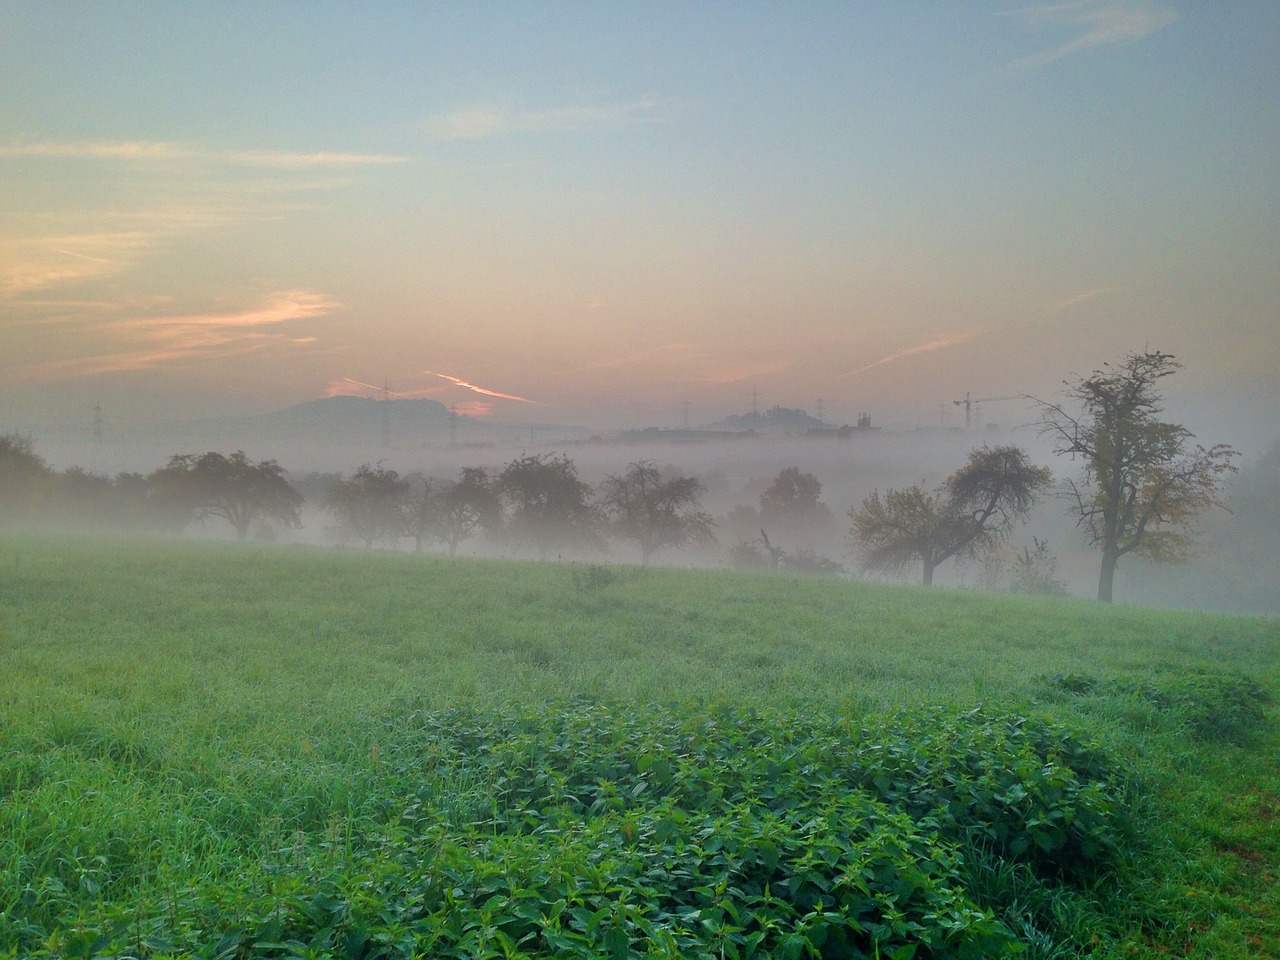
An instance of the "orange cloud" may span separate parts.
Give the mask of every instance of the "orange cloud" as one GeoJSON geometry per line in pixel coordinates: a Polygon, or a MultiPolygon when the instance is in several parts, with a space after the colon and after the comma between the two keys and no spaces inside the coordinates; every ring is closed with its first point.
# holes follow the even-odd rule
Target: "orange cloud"
{"type": "Polygon", "coordinates": [[[52,382],[104,373],[146,369],[167,363],[198,357],[205,359],[238,355],[273,345],[296,343],[297,339],[269,330],[273,326],[290,321],[324,315],[342,306],[325,295],[303,291],[284,291],[274,295],[262,306],[234,313],[139,317],[87,325],[84,333],[104,335],[122,342],[122,349],[19,366],[12,375],[16,382],[29,383],[52,382]]]}

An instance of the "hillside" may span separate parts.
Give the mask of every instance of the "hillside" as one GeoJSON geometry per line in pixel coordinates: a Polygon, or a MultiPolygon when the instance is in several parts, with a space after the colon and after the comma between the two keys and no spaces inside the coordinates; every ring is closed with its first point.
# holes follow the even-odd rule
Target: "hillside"
{"type": "Polygon", "coordinates": [[[156,955],[224,944],[226,956],[551,956],[699,956],[710,909],[699,884],[735,875],[745,887],[716,901],[724,955],[850,955],[873,946],[934,956],[997,955],[1022,942],[1031,956],[1260,956],[1280,945],[1280,903],[1266,868],[1278,860],[1275,695],[1280,689],[1280,632],[1275,621],[720,572],[449,560],[339,550],[8,538],[0,541],[5,587],[0,613],[0,864],[0,949],[38,957],[106,949],[156,955]],[[866,896],[834,883],[844,873],[796,873],[801,862],[867,856],[866,896]],[[547,870],[581,878],[560,908],[536,891],[557,888],[547,870]],[[483,919],[492,926],[484,949],[446,917],[483,919]],[[642,874],[681,861],[702,880],[642,874]],[[422,864],[435,860],[458,879],[438,889],[422,864]],[[764,918],[730,932],[728,912],[750,908],[764,918]],[[711,835],[753,851],[749,862],[708,844],[711,835]],[[953,929],[932,926],[944,902],[957,912],[953,929]],[[884,910],[884,895],[905,910],[902,928],[884,910]],[[493,913],[503,901],[532,915],[493,913]]]}

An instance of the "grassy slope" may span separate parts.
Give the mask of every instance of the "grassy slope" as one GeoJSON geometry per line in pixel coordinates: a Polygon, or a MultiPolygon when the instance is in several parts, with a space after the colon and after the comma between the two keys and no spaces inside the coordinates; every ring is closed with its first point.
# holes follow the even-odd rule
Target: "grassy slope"
{"type": "Polygon", "coordinates": [[[0,540],[0,833],[0,909],[25,863],[44,862],[83,917],[94,912],[94,853],[125,837],[148,878],[173,870],[234,871],[235,858],[297,830],[334,822],[375,790],[379,724],[387,715],[458,702],[503,702],[582,694],[615,700],[741,703],[764,709],[817,705],[858,713],[923,703],[993,703],[1046,712],[1138,760],[1172,821],[1159,869],[1133,903],[1157,905],[1169,922],[1106,940],[1114,955],[1157,955],[1165,949],[1205,956],[1280,955],[1280,903],[1271,871],[1280,860],[1275,725],[1244,747],[1174,735],[1141,702],[1118,696],[1045,696],[1043,674],[1084,674],[1101,679],[1151,677],[1197,668],[1240,672],[1280,694],[1280,627],[1273,621],[1099,606],[1079,601],[1005,597],[702,571],[618,569],[616,582],[593,588],[579,566],[460,561],[324,550],[120,542],[0,540]]]}

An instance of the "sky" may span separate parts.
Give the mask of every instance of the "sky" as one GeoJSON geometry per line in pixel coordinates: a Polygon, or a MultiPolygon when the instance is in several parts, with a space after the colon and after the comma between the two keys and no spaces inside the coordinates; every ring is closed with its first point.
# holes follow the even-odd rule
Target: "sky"
{"type": "Polygon", "coordinates": [[[777,405],[904,429],[963,422],[958,398],[1058,395],[1063,381],[1147,348],[1175,354],[1184,368],[1169,384],[1170,405],[1206,442],[1264,443],[1280,426],[1280,3],[1080,0],[1049,4],[931,2],[695,3],[97,3],[9,0],[0,7],[0,431],[88,430],[97,403],[110,421],[164,422],[269,411],[336,394],[430,397],[475,417],[613,427],[674,426],[777,405]]]}

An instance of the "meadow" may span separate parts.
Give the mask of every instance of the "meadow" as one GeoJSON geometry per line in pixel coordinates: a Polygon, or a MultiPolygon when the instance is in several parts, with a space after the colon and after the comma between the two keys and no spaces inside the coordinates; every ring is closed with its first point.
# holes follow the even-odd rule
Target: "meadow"
{"type": "Polygon", "coordinates": [[[343,549],[8,535],[0,539],[0,956],[29,957],[1232,957],[1280,956],[1280,775],[1276,696],[1280,688],[1280,624],[1273,620],[723,571],[435,558],[343,549]]]}

